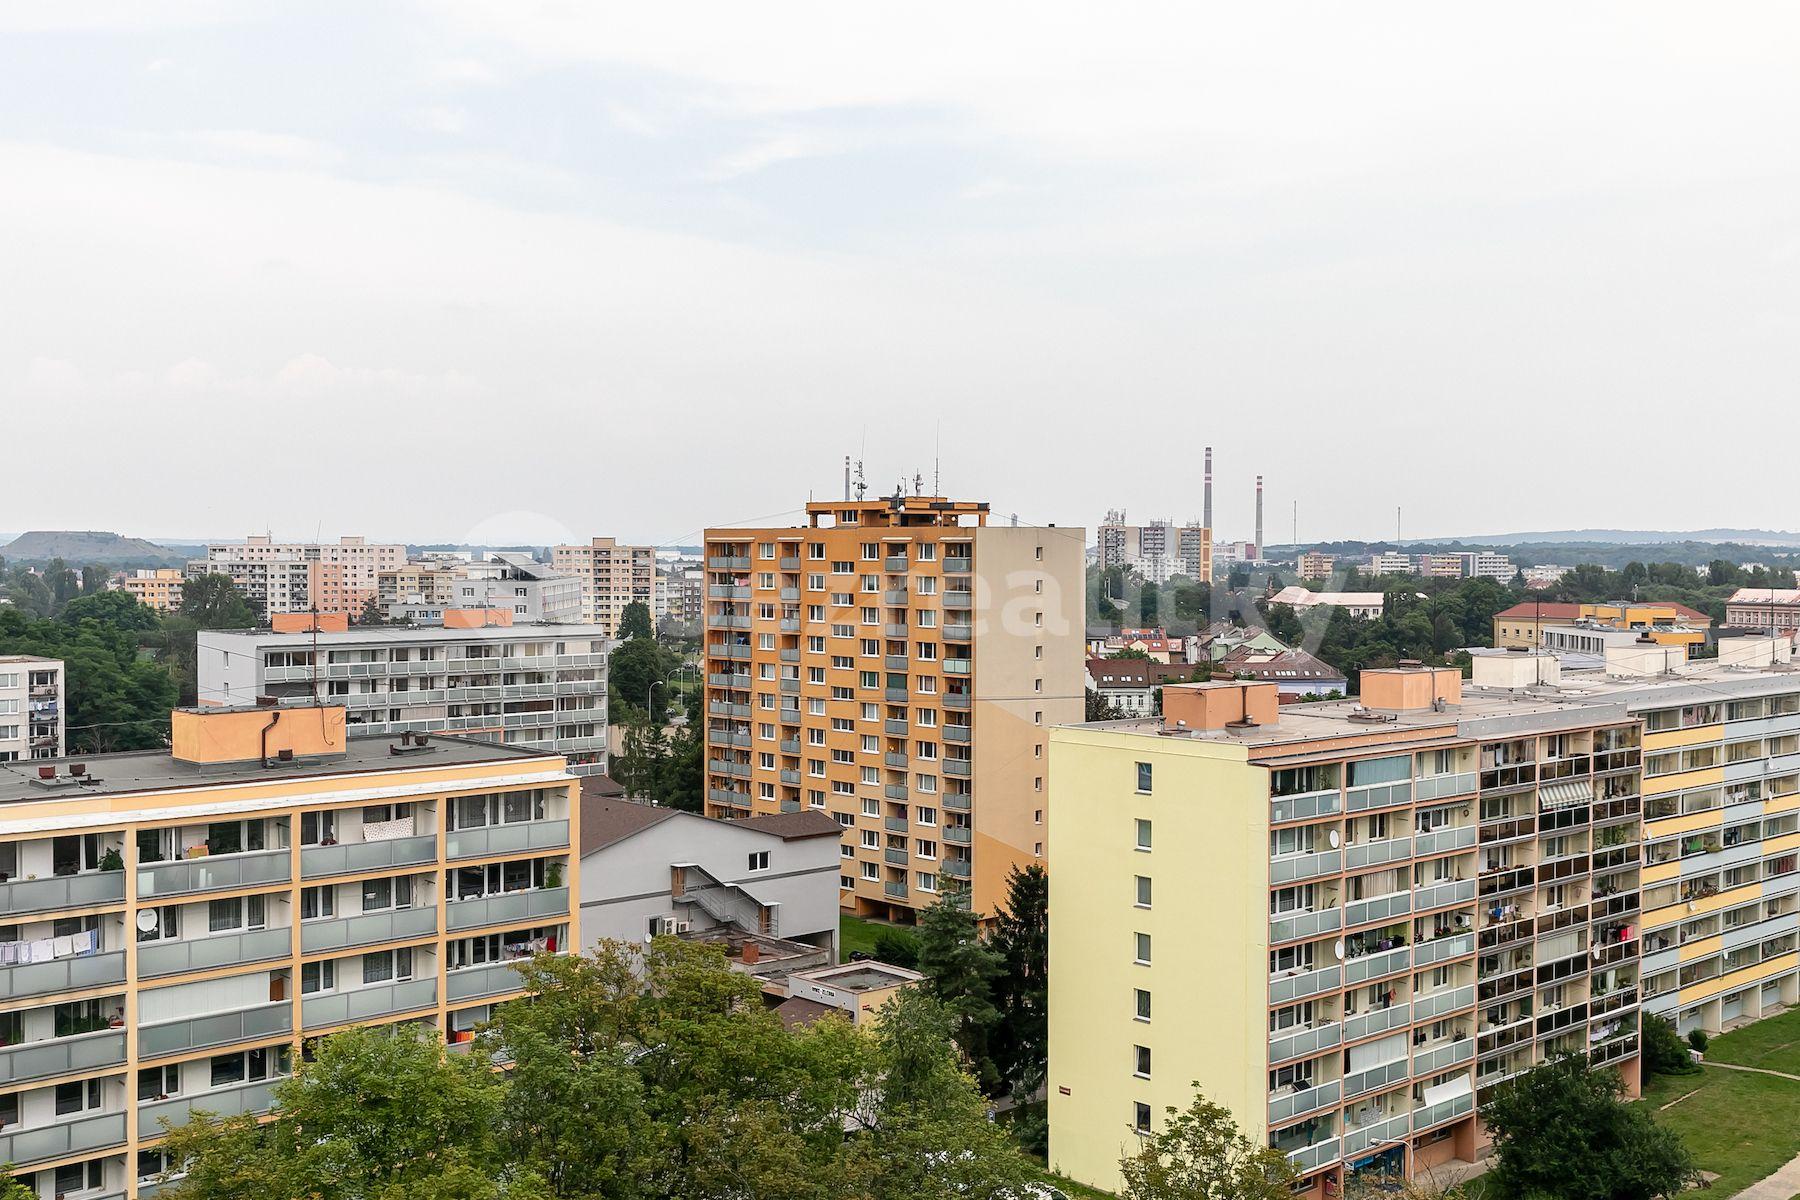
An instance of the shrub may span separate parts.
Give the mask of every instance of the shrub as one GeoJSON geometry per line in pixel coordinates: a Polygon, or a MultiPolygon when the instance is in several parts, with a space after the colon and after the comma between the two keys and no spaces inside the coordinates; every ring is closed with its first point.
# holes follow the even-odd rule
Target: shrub
{"type": "Polygon", "coordinates": [[[873,953],[878,960],[892,965],[910,969],[916,969],[919,953],[919,944],[915,935],[899,929],[885,929],[878,933],[873,943],[873,953]]]}
{"type": "Polygon", "coordinates": [[[1658,1016],[1646,1015],[1643,1019],[1642,1033],[1643,1061],[1645,1068],[1653,1075],[1680,1075],[1697,1073],[1701,1068],[1692,1061],[1686,1045],[1670,1022],[1658,1016]]]}
{"type": "Polygon", "coordinates": [[[1703,1029],[1695,1028],[1689,1032],[1687,1039],[1690,1046],[1695,1050],[1704,1053],[1709,1043],[1709,1036],[1703,1029]]]}

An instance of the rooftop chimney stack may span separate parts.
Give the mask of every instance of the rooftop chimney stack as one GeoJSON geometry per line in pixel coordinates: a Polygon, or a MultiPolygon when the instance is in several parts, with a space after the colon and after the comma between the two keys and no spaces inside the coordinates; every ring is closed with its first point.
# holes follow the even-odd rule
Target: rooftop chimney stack
{"type": "Polygon", "coordinates": [[[1256,479],[1254,547],[1256,559],[1261,559],[1265,557],[1263,538],[1263,501],[1264,483],[1262,475],[1258,475],[1256,479]]]}
{"type": "Polygon", "coordinates": [[[1210,531],[1213,527],[1213,454],[1211,446],[1206,446],[1204,454],[1203,526],[1210,531]]]}

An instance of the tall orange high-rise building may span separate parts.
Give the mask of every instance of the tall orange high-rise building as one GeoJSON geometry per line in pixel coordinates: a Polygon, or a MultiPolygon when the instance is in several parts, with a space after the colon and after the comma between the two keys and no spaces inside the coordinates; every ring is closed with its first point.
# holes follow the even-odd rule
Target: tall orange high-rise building
{"type": "Polygon", "coordinates": [[[978,913],[992,914],[1012,868],[1040,860],[1046,851],[1046,744],[1050,727],[1083,719],[1084,530],[989,525],[987,504],[920,496],[807,504],[806,527],[707,530],[707,812],[718,817],[815,809],[831,812],[844,828],[841,901],[858,913],[898,917],[960,892],[978,913]]]}

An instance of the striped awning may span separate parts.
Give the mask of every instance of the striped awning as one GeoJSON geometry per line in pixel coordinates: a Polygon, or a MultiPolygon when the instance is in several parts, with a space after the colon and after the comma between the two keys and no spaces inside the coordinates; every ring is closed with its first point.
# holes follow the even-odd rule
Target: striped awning
{"type": "Polygon", "coordinates": [[[1562,808],[1591,802],[1593,795],[1593,784],[1587,780],[1559,781],[1542,784],[1538,790],[1541,808],[1562,808]]]}

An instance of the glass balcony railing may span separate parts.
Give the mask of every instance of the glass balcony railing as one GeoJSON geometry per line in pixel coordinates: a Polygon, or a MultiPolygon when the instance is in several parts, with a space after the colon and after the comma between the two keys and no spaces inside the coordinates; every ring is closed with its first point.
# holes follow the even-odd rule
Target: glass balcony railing
{"type": "Polygon", "coordinates": [[[257,851],[243,854],[208,856],[140,866],[138,870],[138,895],[140,900],[159,900],[165,897],[289,882],[291,875],[291,854],[286,849],[257,851]]]}
{"type": "Polygon", "coordinates": [[[1406,969],[1411,963],[1411,947],[1401,946],[1385,951],[1348,958],[1344,964],[1345,984],[1354,984],[1406,969]]]}
{"type": "Polygon", "coordinates": [[[0,912],[13,916],[71,908],[93,907],[124,902],[125,876],[120,870],[36,879],[12,880],[0,883],[0,912]]]}
{"type": "Polygon", "coordinates": [[[292,1029],[292,1005],[285,1000],[232,1011],[141,1026],[139,1030],[139,1059],[152,1059],[190,1051],[268,1038],[289,1033],[292,1029]]]}
{"type": "Polygon", "coordinates": [[[358,1022],[373,1018],[435,1006],[437,999],[436,979],[428,978],[370,986],[351,991],[308,996],[302,1000],[302,1022],[305,1029],[315,1029],[358,1022]]]}
{"type": "Polygon", "coordinates": [[[123,950],[85,956],[53,959],[43,962],[0,967],[0,1001],[55,994],[123,983],[125,976],[125,955],[123,950]]]}
{"type": "Polygon", "coordinates": [[[1336,1104],[1340,1096],[1340,1085],[1336,1080],[1297,1092],[1286,1090],[1271,1096],[1269,1101],[1268,1118],[1271,1124],[1282,1122],[1309,1112],[1336,1104]]]}
{"type": "Polygon", "coordinates": [[[1317,1025],[1308,1029],[1271,1035],[1267,1060],[1272,1064],[1310,1056],[1322,1050],[1329,1049],[1340,1044],[1342,1039],[1342,1027],[1335,1023],[1317,1025]]]}
{"type": "Polygon", "coordinates": [[[1343,1023],[1345,1042],[1352,1042],[1410,1024],[1413,1018],[1410,1006],[1403,1002],[1384,1008],[1377,1008],[1367,1012],[1346,1016],[1343,1023]]]}
{"type": "Polygon", "coordinates": [[[1423,1130],[1469,1113],[1473,1110],[1474,1097],[1471,1092],[1431,1105],[1421,1106],[1413,1110],[1410,1127],[1415,1130],[1423,1130]]]}
{"type": "Polygon", "coordinates": [[[301,875],[307,879],[434,862],[437,855],[437,838],[434,833],[387,840],[326,846],[306,846],[301,849],[301,875]]]}
{"type": "Polygon", "coordinates": [[[542,820],[458,830],[447,834],[447,858],[458,859],[567,847],[569,843],[569,822],[565,820],[542,820]]]}
{"type": "Polygon", "coordinates": [[[453,901],[446,905],[447,928],[454,931],[546,917],[567,917],[569,910],[569,890],[565,887],[526,890],[453,901]]]}
{"type": "Polygon", "coordinates": [[[1271,979],[1269,986],[1270,1002],[1277,1005],[1340,989],[1342,982],[1342,969],[1335,965],[1314,970],[1290,972],[1271,979]]]}
{"type": "Polygon", "coordinates": [[[204,1111],[220,1117],[229,1117],[266,1112],[273,1107],[275,1090],[283,1080],[273,1079],[240,1084],[162,1101],[140,1103],[138,1110],[138,1135],[141,1140],[160,1137],[170,1129],[185,1124],[194,1111],[204,1111]]]}
{"type": "Polygon", "coordinates": [[[140,943],[138,950],[138,972],[140,979],[291,957],[291,929],[282,927],[190,939],[140,943]]]}
{"type": "Polygon", "coordinates": [[[1356,1127],[1346,1127],[1342,1140],[1344,1156],[1350,1157],[1358,1154],[1367,1148],[1405,1138],[1411,1129],[1411,1114],[1407,1111],[1386,1119],[1377,1119],[1368,1124],[1356,1127]]]}
{"type": "Polygon", "coordinates": [[[1347,1075],[1343,1081],[1344,1095],[1346,1099],[1403,1081],[1409,1076],[1409,1060],[1404,1056],[1399,1059],[1347,1075]]]}
{"type": "Polygon", "coordinates": [[[475,999],[517,991],[523,988],[524,984],[515,966],[507,963],[491,963],[447,972],[446,980],[447,999],[453,1002],[475,999]]]}
{"type": "Polygon", "coordinates": [[[0,1086],[121,1065],[126,1061],[124,1029],[108,1029],[86,1034],[45,1040],[0,1048],[0,1086]]]}
{"type": "Polygon", "coordinates": [[[438,926],[435,906],[366,913],[350,917],[304,922],[301,931],[302,951],[307,954],[434,935],[438,926]]]}
{"type": "Polygon", "coordinates": [[[102,1114],[58,1123],[38,1128],[0,1134],[0,1160],[14,1167],[18,1167],[123,1145],[126,1140],[126,1115],[122,1112],[102,1114]]]}

